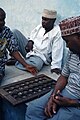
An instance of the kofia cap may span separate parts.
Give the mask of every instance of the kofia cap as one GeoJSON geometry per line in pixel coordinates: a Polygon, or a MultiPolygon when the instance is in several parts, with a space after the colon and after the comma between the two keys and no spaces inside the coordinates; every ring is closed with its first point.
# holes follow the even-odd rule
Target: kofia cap
{"type": "Polygon", "coordinates": [[[65,19],[59,23],[59,24],[61,31],[62,36],[66,36],[71,35],[76,33],[80,33],[80,16],[76,16],[78,17],[73,17],[66,19],[65,19]]]}
{"type": "Polygon", "coordinates": [[[47,18],[52,19],[56,18],[57,14],[58,13],[54,10],[52,10],[44,9],[42,15],[43,17],[47,18]]]}

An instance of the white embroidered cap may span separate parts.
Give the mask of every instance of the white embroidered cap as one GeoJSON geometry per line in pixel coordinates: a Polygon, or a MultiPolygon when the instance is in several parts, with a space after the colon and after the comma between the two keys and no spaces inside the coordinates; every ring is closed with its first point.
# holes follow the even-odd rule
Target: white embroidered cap
{"type": "Polygon", "coordinates": [[[43,17],[47,18],[52,19],[56,18],[57,14],[58,13],[54,10],[52,10],[44,9],[42,15],[43,17]]]}
{"type": "Polygon", "coordinates": [[[62,36],[66,36],[71,35],[76,33],[80,33],[80,16],[75,16],[77,17],[72,17],[62,20],[59,24],[61,31],[62,36]]]}

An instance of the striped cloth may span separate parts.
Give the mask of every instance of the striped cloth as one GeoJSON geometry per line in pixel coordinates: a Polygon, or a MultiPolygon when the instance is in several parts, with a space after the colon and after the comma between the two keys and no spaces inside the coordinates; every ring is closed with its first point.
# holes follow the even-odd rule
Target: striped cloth
{"type": "Polygon", "coordinates": [[[62,75],[66,77],[68,77],[68,83],[66,87],[66,90],[71,94],[77,99],[80,99],[80,59],[78,55],[74,54],[73,53],[69,51],[69,53],[67,57],[67,60],[62,71],[62,75]]]}

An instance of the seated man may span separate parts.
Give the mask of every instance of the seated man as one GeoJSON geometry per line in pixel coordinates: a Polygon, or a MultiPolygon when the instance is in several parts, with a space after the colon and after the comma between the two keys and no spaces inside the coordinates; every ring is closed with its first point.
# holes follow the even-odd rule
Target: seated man
{"type": "MultiPolygon", "coordinates": [[[[33,74],[36,74],[37,72],[36,68],[33,66],[28,65],[20,54],[18,50],[18,45],[15,38],[14,37],[12,31],[6,26],[5,25],[5,21],[6,15],[5,11],[1,8],[0,9],[0,84],[5,74],[5,65],[7,57],[7,49],[8,49],[12,56],[22,64],[25,68],[25,69],[33,74]]],[[[0,120],[2,120],[1,115],[2,109],[1,111],[2,103],[0,98],[0,120]]]]}
{"type": "MultiPolygon", "coordinates": [[[[57,12],[55,10],[53,11],[45,9],[44,8],[42,15],[42,24],[38,25],[31,33],[30,38],[29,40],[25,38],[26,37],[21,34],[23,33],[21,33],[17,30],[14,31],[14,36],[17,40],[19,45],[19,50],[25,58],[26,55],[26,63],[32,66],[36,66],[35,67],[39,72],[45,63],[46,64],[49,65],[47,64],[51,63],[51,71],[52,73],[55,72],[58,74],[60,73],[61,69],[62,60],[63,56],[63,40],[61,36],[61,32],[59,26],[57,25],[55,25],[56,15],[57,17],[57,12]],[[27,41],[27,46],[26,43],[27,41]],[[26,52],[25,49],[26,48],[26,52]],[[26,47],[25,46],[26,44],[26,47]]],[[[16,66],[20,69],[25,70],[25,68],[18,62],[17,61],[16,66]]]]}
{"type": "Polygon", "coordinates": [[[67,19],[63,20],[60,24],[60,26],[62,34],[63,39],[66,41],[67,46],[68,46],[70,51],[69,51],[66,62],[63,68],[61,75],[58,79],[55,87],[54,90],[51,91],[47,94],[40,98],[36,100],[31,102],[28,106],[26,112],[25,120],[80,120],[80,16],[76,17],[74,17],[67,19]]]}
{"type": "Polygon", "coordinates": [[[20,54],[18,50],[18,45],[15,38],[14,37],[12,31],[6,26],[5,25],[5,21],[6,15],[5,11],[1,8],[0,9],[0,83],[5,74],[5,64],[7,56],[7,49],[8,49],[12,56],[24,66],[26,70],[32,73],[32,74],[36,74],[37,71],[35,67],[33,66],[28,65],[20,54]]]}

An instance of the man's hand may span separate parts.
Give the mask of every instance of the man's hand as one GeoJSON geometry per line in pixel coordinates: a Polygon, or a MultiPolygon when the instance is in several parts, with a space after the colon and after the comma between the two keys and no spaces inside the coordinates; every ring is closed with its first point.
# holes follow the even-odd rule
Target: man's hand
{"type": "Polygon", "coordinates": [[[25,48],[25,49],[27,53],[31,51],[29,50],[33,50],[33,46],[34,42],[31,40],[29,40],[25,48]]]}
{"type": "Polygon", "coordinates": [[[60,74],[61,72],[61,70],[57,68],[53,69],[51,69],[51,73],[55,72],[56,74],[60,74]]]}
{"type": "Polygon", "coordinates": [[[54,101],[55,103],[61,107],[70,107],[75,105],[76,104],[76,100],[70,99],[71,98],[62,97],[58,95],[56,95],[54,101]]]}
{"type": "Polygon", "coordinates": [[[61,90],[58,90],[54,97],[54,101],[58,106],[63,107],[69,107],[76,106],[77,102],[76,99],[72,99],[62,96],[61,92],[59,91],[61,90]]]}
{"type": "Polygon", "coordinates": [[[45,113],[47,117],[51,117],[55,114],[56,114],[59,108],[59,106],[55,101],[55,99],[57,96],[58,95],[62,97],[60,93],[60,90],[57,91],[53,93],[51,94],[53,95],[51,95],[46,107],[45,108],[45,113]]]}
{"type": "Polygon", "coordinates": [[[38,69],[37,71],[36,67],[32,66],[27,64],[26,66],[26,70],[30,72],[31,74],[36,75],[38,73],[38,69]]]}
{"type": "Polygon", "coordinates": [[[18,51],[12,53],[13,57],[23,65],[26,69],[26,70],[30,72],[31,74],[36,75],[38,71],[36,68],[36,67],[30,65],[25,62],[25,61],[18,51]]]}
{"type": "Polygon", "coordinates": [[[47,117],[51,117],[56,113],[57,105],[54,101],[54,95],[52,95],[49,100],[45,108],[45,113],[47,117]]]}

